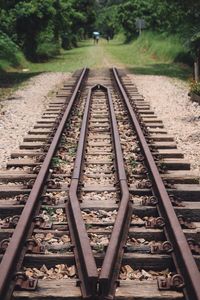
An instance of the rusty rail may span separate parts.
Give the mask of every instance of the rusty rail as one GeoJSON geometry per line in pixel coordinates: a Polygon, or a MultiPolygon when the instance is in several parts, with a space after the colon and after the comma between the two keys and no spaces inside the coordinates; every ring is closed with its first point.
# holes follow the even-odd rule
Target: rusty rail
{"type": "Polygon", "coordinates": [[[98,275],[96,264],[94,258],[90,244],[84,221],[81,214],[80,203],[77,194],[78,190],[78,186],[81,174],[81,170],[83,163],[86,140],[88,130],[88,126],[90,107],[92,96],[92,92],[99,87],[95,86],[90,88],[88,94],[83,118],[80,135],[74,167],[69,190],[69,200],[66,205],[66,209],[69,228],[71,239],[74,246],[74,251],[77,269],[79,277],[82,296],[85,299],[95,299],[97,287],[98,275]]]}
{"type": "Polygon", "coordinates": [[[20,218],[4,255],[2,261],[0,265],[0,299],[10,299],[12,291],[11,287],[11,282],[14,284],[12,275],[21,267],[25,253],[24,249],[26,240],[30,229],[32,224],[33,217],[36,209],[39,204],[42,190],[44,188],[45,180],[47,177],[52,158],[57,148],[63,131],[65,127],[66,123],[69,118],[73,105],[75,102],[84,79],[88,72],[88,69],[84,68],[82,71],[73,93],[65,111],[55,134],[50,145],[50,146],[34,184],[27,201],[21,214],[20,218]],[[20,257],[20,262],[18,261],[20,257]]]}
{"type": "Polygon", "coordinates": [[[118,179],[120,187],[121,197],[118,211],[117,215],[111,236],[102,267],[99,279],[99,291],[101,299],[112,299],[115,293],[117,281],[124,252],[124,247],[127,239],[129,226],[131,221],[132,211],[132,206],[129,200],[129,192],[126,175],[123,158],[122,148],[121,148],[119,132],[112,100],[110,89],[106,87],[102,87],[106,90],[108,99],[112,130],[113,139],[115,151],[118,179]]]}
{"type": "Polygon", "coordinates": [[[173,247],[172,257],[177,271],[181,274],[184,279],[185,286],[183,290],[186,300],[200,300],[200,274],[186,239],[177,217],[160,175],[157,167],[142,130],[138,121],[137,116],[132,107],[126,92],[120,79],[117,72],[116,68],[113,68],[112,71],[114,78],[119,90],[128,110],[128,112],[133,124],[140,143],[141,148],[147,164],[150,171],[150,176],[153,183],[153,192],[158,200],[157,208],[160,215],[164,218],[167,225],[164,230],[167,237],[172,243],[173,247]]]}

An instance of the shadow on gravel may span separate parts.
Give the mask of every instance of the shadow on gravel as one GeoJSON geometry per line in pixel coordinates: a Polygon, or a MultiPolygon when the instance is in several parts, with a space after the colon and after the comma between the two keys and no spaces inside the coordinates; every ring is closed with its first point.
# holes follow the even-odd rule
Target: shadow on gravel
{"type": "Polygon", "coordinates": [[[0,70],[0,88],[9,88],[14,86],[12,85],[16,85],[21,83],[27,80],[32,77],[37,75],[41,73],[39,72],[33,73],[11,72],[5,72],[0,70]]]}
{"type": "Polygon", "coordinates": [[[137,67],[129,68],[129,70],[131,73],[143,75],[161,75],[165,76],[178,78],[184,80],[185,80],[189,79],[192,75],[192,69],[187,66],[183,65],[171,64],[152,64],[150,65],[145,65],[142,67],[137,67]]]}
{"type": "Polygon", "coordinates": [[[28,73],[18,72],[7,72],[0,70],[0,98],[4,98],[8,96],[11,92],[21,84],[32,77],[37,75],[41,73],[42,72],[37,72],[31,73],[33,72],[28,73]]]}

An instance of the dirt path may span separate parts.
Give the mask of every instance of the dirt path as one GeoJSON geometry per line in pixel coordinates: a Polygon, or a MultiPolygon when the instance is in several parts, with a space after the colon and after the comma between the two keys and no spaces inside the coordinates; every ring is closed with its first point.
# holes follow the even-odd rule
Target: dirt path
{"type": "Polygon", "coordinates": [[[110,68],[114,66],[120,68],[124,68],[124,65],[120,63],[115,59],[108,54],[106,50],[107,42],[103,40],[100,40],[99,44],[94,46],[94,47],[89,48],[89,56],[90,56],[92,60],[96,61],[92,67],[93,69],[106,68],[110,68]]]}

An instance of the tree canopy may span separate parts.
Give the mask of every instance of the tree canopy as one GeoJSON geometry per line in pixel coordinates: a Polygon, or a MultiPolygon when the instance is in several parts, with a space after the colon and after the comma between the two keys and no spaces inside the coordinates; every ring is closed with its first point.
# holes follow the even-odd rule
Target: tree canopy
{"type": "Polygon", "coordinates": [[[61,46],[65,49],[77,46],[77,42],[80,38],[85,37],[91,32],[96,18],[95,11],[96,2],[92,0],[9,0],[4,0],[0,2],[0,31],[7,35],[10,39],[20,46],[27,58],[34,61],[44,59],[58,52],[61,46]]]}
{"type": "Polygon", "coordinates": [[[127,41],[135,38],[138,34],[136,26],[136,19],[141,18],[145,20],[146,30],[149,30],[179,35],[190,48],[193,55],[198,57],[200,46],[200,31],[199,27],[200,11],[200,1],[198,0],[127,0],[0,0],[0,50],[8,39],[19,47],[24,53],[27,58],[33,61],[44,60],[59,53],[60,48],[69,49],[77,46],[77,41],[84,38],[91,36],[92,31],[96,30],[100,31],[102,35],[112,38],[118,31],[123,31],[127,41]]]}

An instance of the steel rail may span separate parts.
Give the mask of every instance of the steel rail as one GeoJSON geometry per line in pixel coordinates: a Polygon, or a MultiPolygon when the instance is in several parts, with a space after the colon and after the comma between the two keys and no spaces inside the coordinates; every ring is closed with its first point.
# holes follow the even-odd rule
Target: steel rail
{"type": "Polygon", "coordinates": [[[99,278],[99,293],[101,299],[113,299],[115,293],[117,282],[118,277],[124,252],[124,247],[127,239],[129,226],[131,221],[132,211],[132,206],[130,202],[129,191],[125,169],[122,150],[120,140],[119,132],[113,104],[111,93],[109,88],[103,87],[106,90],[108,99],[110,116],[111,120],[112,133],[115,151],[117,172],[120,187],[121,197],[118,211],[116,219],[114,225],[109,243],[103,263],[99,278]]]}
{"type": "Polygon", "coordinates": [[[159,213],[165,220],[165,224],[167,224],[167,229],[165,225],[165,231],[166,235],[172,243],[173,247],[172,257],[175,265],[178,271],[183,276],[185,284],[183,291],[186,299],[189,300],[200,300],[200,274],[197,266],[190,249],[171,202],[168,194],[162,180],[157,167],[142,130],[138,121],[137,116],[132,107],[129,100],[128,96],[118,75],[117,69],[113,67],[112,71],[115,81],[128,109],[129,115],[132,121],[141,146],[142,151],[146,160],[146,162],[149,168],[151,177],[153,184],[153,191],[157,197],[158,201],[157,208],[159,213]]]}
{"type": "Polygon", "coordinates": [[[79,283],[81,290],[83,299],[89,299],[93,300],[96,296],[98,277],[98,273],[97,268],[90,244],[89,238],[87,232],[83,218],[81,213],[80,204],[77,194],[82,169],[87,136],[89,119],[90,108],[92,97],[92,92],[99,88],[99,84],[89,89],[81,128],[80,135],[74,167],[69,190],[69,199],[66,205],[67,218],[68,220],[70,234],[74,248],[75,259],[80,282],[79,283]]]}
{"type": "Polygon", "coordinates": [[[88,69],[84,68],[81,73],[78,81],[65,111],[55,134],[50,145],[49,149],[43,162],[27,201],[21,214],[20,218],[14,231],[1,263],[0,266],[0,299],[10,299],[10,292],[9,286],[11,283],[13,274],[22,262],[24,258],[21,258],[22,253],[21,252],[25,245],[25,241],[27,237],[29,229],[31,226],[35,210],[40,200],[40,196],[45,183],[45,180],[47,177],[52,158],[57,148],[63,131],[65,127],[66,123],[69,118],[73,105],[79,93],[82,84],[84,79],[88,72],[88,69]],[[18,260],[20,256],[20,264],[18,260]]]}

